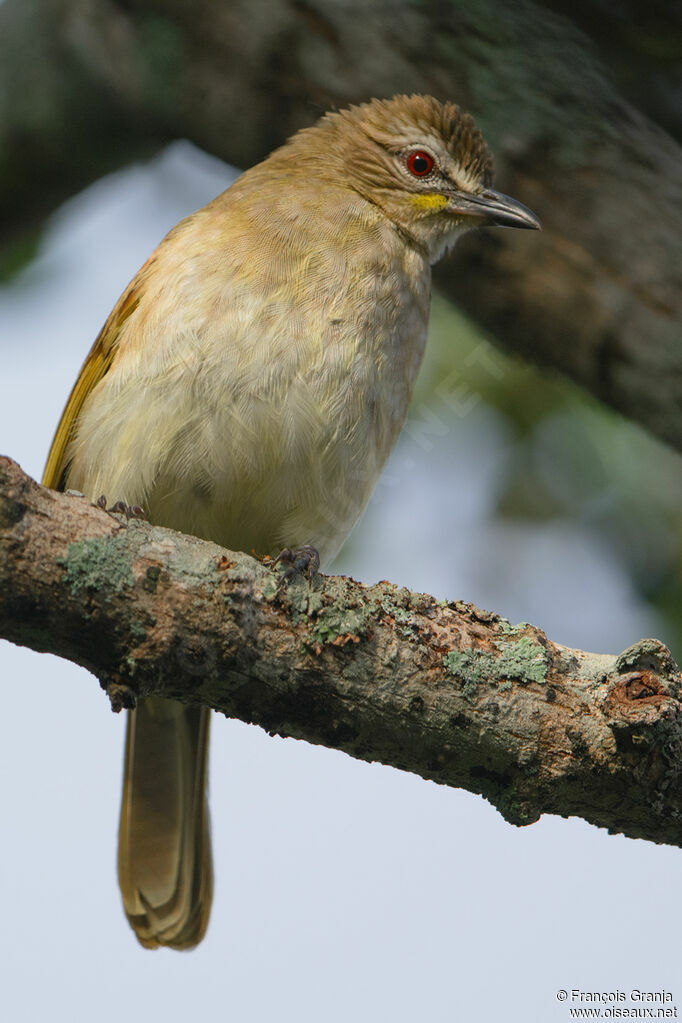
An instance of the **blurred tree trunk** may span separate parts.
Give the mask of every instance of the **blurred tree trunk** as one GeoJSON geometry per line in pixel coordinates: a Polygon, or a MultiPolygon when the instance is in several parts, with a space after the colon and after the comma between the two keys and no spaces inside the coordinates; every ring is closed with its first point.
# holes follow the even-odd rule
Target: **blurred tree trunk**
{"type": "Polygon", "coordinates": [[[543,6],[565,15],[595,43],[613,81],[624,96],[652,120],[668,131],[679,141],[682,134],[682,4],[677,0],[649,0],[645,5],[638,0],[540,0],[543,6]]]}
{"type": "Polygon", "coordinates": [[[642,28],[633,33],[630,4],[504,3],[500,0],[428,0],[420,4],[393,0],[83,0],[7,0],[0,8],[0,223],[6,250],[62,200],[103,173],[179,135],[245,168],[329,107],[400,92],[421,91],[456,100],[475,115],[497,157],[498,186],[525,201],[542,217],[546,227],[541,237],[497,231],[468,236],[436,276],[440,288],[463,306],[503,346],[542,365],[560,369],[614,407],[682,449],[682,349],[679,326],[682,309],[682,190],[679,7],[668,0],[649,4],[642,28]]]}

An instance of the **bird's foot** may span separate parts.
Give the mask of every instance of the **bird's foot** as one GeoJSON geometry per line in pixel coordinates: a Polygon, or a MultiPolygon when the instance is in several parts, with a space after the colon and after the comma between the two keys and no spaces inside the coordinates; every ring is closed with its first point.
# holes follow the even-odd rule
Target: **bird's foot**
{"type": "Polygon", "coordinates": [[[295,548],[284,548],[274,560],[273,565],[281,564],[284,569],[280,586],[296,575],[305,575],[312,582],[320,570],[320,557],[318,552],[312,545],[303,545],[295,548]]]}
{"type": "Polygon", "coordinates": [[[107,507],[107,500],[105,495],[101,495],[94,504],[111,515],[121,514],[125,516],[127,520],[133,518],[146,520],[146,515],[144,511],[140,506],[136,505],[131,506],[122,501],[118,501],[112,507],[107,507]]]}
{"type": "Polygon", "coordinates": [[[118,714],[122,709],[134,710],[136,706],[136,696],[133,690],[126,685],[113,681],[106,683],[102,682],[101,684],[109,697],[112,711],[118,714]]]}

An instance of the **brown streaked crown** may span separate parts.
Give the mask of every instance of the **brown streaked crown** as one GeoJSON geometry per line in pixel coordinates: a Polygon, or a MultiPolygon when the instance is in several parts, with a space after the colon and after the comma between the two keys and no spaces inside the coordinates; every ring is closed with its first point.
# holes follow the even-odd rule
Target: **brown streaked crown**
{"type": "Polygon", "coordinates": [[[422,136],[434,136],[442,142],[451,156],[468,176],[478,179],[483,187],[490,187],[493,179],[493,159],[480,131],[469,114],[464,113],[455,103],[441,103],[430,95],[397,95],[391,99],[375,100],[326,115],[325,119],[343,119],[354,122],[371,138],[390,149],[398,148],[401,141],[407,144],[415,141],[415,132],[422,136]]]}

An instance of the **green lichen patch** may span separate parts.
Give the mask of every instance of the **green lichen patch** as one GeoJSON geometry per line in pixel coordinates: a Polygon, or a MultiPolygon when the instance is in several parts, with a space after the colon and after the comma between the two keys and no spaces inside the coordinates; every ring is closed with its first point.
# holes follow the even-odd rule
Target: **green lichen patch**
{"type": "Polygon", "coordinates": [[[273,576],[273,577],[267,579],[263,585],[262,592],[264,600],[271,601],[276,598],[280,591],[279,580],[273,576]]]}
{"type": "Polygon", "coordinates": [[[342,646],[348,643],[357,643],[367,635],[377,611],[377,606],[373,603],[365,603],[352,607],[342,604],[332,603],[331,605],[321,607],[317,613],[305,643],[317,651],[324,645],[342,646]]]}
{"type": "Polygon", "coordinates": [[[527,627],[527,623],[522,623],[512,626],[509,620],[504,618],[500,617],[497,623],[496,622],[498,630],[505,635],[515,634],[521,632],[527,627]]]}
{"type": "Polygon", "coordinates": [[[314,588],[310,581],[303,577],[298,577],[284,583],[288,602],[294,623],[298,624],[312,616],[316,615],[322,610],[323,602],[322,594],[314,588]]]}
{"type": "Polygon", "coordinates": [[[495,644],[501,652],[497,662],[500,678],[516,678],[523,682],[533,681],[539,683],[545,682],[548,664],[546,651],[542,645],[525,635],[520,639],[511,643],[505,642],[499,642],[495,644]]]}
{"type": "Polygon", "coordinates": [[[282,575],[278,576],[274,575],[264,581],[262,589],[263,598],[267,601],[280,600],[288,607],[293,623],[298,625],[317,615],[323,608],[324,602],[328,597],[316,583],[301,575],[297,575],[288,579],[282,575]]]}
{"type": "Polygon", "coordinates": [[[443,661],[444,665],[451,674],[464,680],[465,686],[465,692],[467,686],[477,687],[480,683],[489,679],[494,675],[496,658],[492,653],[471,649],[462,652],[454,651],[444,656],[443,661]]]}
{"type": "Polygon", "coordinates": [[[115,537],[106,537],[92,537],[74,542],[68,545],[64,558],[60,559],[60,563],[64,568],[64,579],[74,596],[86,589],[119,592],[125,587],[133,585],[133,576],[129,558],[121,548],[115,537]]]}
{"type": "Polygon", "coordinates": [[[500,683],[506,688],[510,679],[516,679],[522,683],[545,681],[548,664],[546,651],[539,643],[525,636],[515,642],[501,641],[494,644],[499,652],[470,649],[460,652],[455,650],[443,656],[443,663],[449,673],[462,680],[464,694],[468,697],[472,696],[483,682],[500,683]]]}
{"type": "Polygon", "coordinates": [[[308,594],[307,611],[308,616],[318,615],[323,606],[323,600],[322,593],[319,591],[311,589],[308,594]]]}

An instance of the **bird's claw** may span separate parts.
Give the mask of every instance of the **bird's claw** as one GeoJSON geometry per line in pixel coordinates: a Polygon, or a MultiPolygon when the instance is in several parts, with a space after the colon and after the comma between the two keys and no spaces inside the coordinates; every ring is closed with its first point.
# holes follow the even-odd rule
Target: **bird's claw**
{"type": "Polygon", "coordinates": [[[137,505],[129,506],[125,502],[121,501],[116,502],[111,508],[107,507],[107,500],[105,495],[101,495],[94,504],[111,515],[123,514],[127,520],[133,518],[146,520],[146,515],[142,507],[137,505]]]}
{"type": "Polygon", "coordinates": [[[282,577],[282,584],[296,574],[305,575],[311,582],[319,572],[320,564],[320,557],[318,551],[311,545],[303,545],[295,548],[284,548],[274,560],[273,565],[281,564],[284,569],[282,577]]]}

